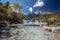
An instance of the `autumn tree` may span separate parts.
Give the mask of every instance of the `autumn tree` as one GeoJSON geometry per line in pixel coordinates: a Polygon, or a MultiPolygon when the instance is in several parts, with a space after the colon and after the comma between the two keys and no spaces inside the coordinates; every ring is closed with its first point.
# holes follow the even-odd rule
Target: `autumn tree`
{"type": "Polygon", "coordinates": [[[6,21],[13,22],[16,23],[14,22],[19,23],[23,21],[23,13],[21,5],[17,2],[14,2],[12,6],[11,6],[9,2],[7,0],[7,2],[3,4],[4,3],[0,2],[0,21],[3,21],[1,20],[6,21]]]}
{"type": "Polygon", "coordinates": [[[23,13],[22,8],[21,4],[20,6],[18,2],[14,2],[12,8],[14,17],[13,18],[14,21],[17,22],[21,23],[23,20],[23,13]]]}
{"type": "Polygon", "coordinates": [[[22,7],[18,2],[14,2],[12,7],[13,9],[13,11],[17,12],[17,13],[21,11],[22,7]]]}

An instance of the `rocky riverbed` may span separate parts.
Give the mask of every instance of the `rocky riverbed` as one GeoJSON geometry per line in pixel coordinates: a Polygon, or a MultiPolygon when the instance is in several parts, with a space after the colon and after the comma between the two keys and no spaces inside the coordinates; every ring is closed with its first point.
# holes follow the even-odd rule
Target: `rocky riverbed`
{"type": "Polygon", "coordinates": [[[60,40],[59,38],[57,39],[58,38],[54,36],[56,36],[56,32],[55,34],[51,32],[46,31],[41,27],[39,27],[35,26],[37,27],[31,26],[31,27],[30,26],[21,28],[11,29],[10,31],[12,35],[11,37],[8,37],[1,39],[0,40],[56,40],[60,40]]]}

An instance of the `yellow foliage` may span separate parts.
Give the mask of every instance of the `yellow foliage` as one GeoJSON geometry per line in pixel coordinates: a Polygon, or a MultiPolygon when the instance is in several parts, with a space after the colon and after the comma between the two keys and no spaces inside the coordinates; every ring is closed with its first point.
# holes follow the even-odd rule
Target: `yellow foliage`
{"type": "Polygon", "coordinates": [[[12,15],[12,11],[11,8],[8,8],[7,11],[8,16],[11,16],[12,15]]]}

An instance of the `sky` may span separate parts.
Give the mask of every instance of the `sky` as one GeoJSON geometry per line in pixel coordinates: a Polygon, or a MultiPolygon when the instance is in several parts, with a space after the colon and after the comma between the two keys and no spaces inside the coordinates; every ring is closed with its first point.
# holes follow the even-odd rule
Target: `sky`
{"type": "Polygon", "coordinates": [[[60,10],[60,0],[1,0],[1,2],[6,3],[4,2],[8,1],[12,4],[15,2],[17,2],[22,6],[25,13],[28,14],[30,12],[34,12],[38,10],[41,11],[48,11],[55,12],[59,12],[60,10]]]}

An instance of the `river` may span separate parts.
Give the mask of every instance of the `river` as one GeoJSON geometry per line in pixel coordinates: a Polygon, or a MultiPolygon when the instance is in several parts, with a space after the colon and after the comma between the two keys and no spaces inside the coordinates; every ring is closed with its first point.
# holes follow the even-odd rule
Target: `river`
{"type": "Polygon", "coordinates": [[[22,24],[18,24],[16,28],[13,30],[13,28],[11,28],[10,32],[14,34],[16,35],[14,35],[10,37],[8,37],[1,39],[0,40],[60,40],[60,33],[57,33],[49,32],[45,30],[40,26],[23,26],[22,24]],[[16,34],[15,33],[18,31],[18,33],[16,34]]]}

